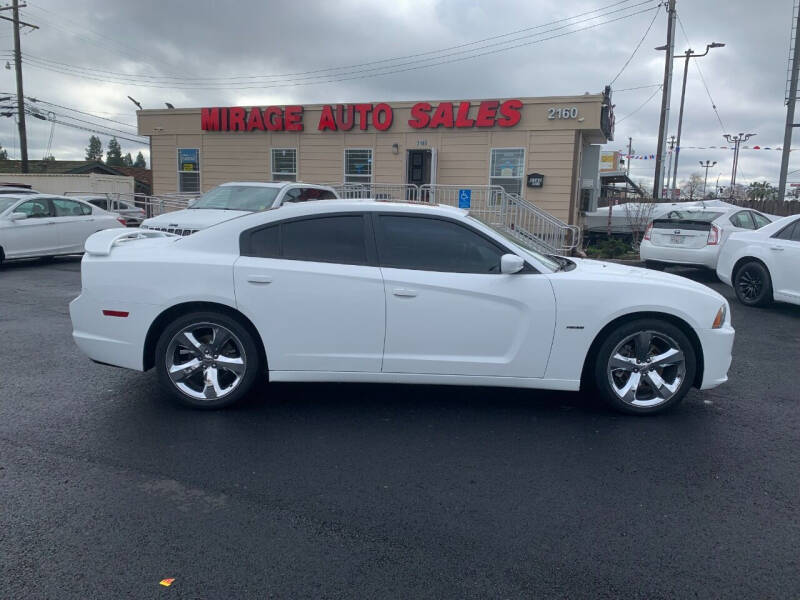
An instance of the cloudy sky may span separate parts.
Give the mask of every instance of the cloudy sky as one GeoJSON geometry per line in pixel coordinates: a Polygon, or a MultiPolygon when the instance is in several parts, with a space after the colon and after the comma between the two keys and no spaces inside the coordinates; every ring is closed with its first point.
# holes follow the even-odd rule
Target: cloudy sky
{"type": "MultiPolygon", "coordinates": [[[[124,152],[147,151],[147,140],[136,141],[135,108],[126,96],[135,97],[144,107],[234,105],[570,95],[601,91],[618,73],[652,22],[652,27],[632,60],[615,82],[616,138],[606,149],[625,149],[630,135],[635,154],[655,154],[664,54],[653,49],[666,41],[666,14],[656,0],[418,0],[257,1],[157,0],[28,0],[21,18],[41,28],[22,35],[25,95],[41,100],[30,105],[41,113],[52,112],[56,119],[51,151],[57,159],[82,159],[90,133],[61,123],[119,133],[124,152]]],[[[718,118],[694,64],[689,69],[679,180],[700,170],[698,160],[717,160],[708,180],[728,184],[732,151],[689,148],[724,145],[722,133],[757,132],[748,145],[782,146],[785,111],[783,101],[793,0],[677,0],[681,27],[676,34],[676,53],[690,47],[701,52],[712,41],[728,44],[697,60],[722,122],[718,118]]],[[[739,182],[765,179],[777,183],[781,152],[742,149],[739,182]]],[[[11,70],[2,69],[1,92],[14,92],[12,23],[0,20],[0,45],[11,70]]],[[[48,122],[28,117],[30,158],[42,158],[52,130],[48,122]]],[[[1,118],[0,143],[15,159],[20,154],[14,119],[1,118]]],[[[670,133],[675,134],[683,61],[676,61],[670,133]]],[[[634,160],[631,176],[652,182],[652,161],[634,160]]],[[[790,171],[800,168],[800,153],[790,162],[790,171]]]]}

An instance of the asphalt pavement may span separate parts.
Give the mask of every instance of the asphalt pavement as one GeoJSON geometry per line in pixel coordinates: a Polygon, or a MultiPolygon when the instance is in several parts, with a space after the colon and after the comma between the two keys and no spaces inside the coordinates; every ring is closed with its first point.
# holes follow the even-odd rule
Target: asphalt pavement
{"type": "Polygon", "coordinates": [[[276,384],[238,407],[214,413],[179,408],[158,388],[154,372],[138,373],[93,364],[73,345],[67,305],[80,289],[79,260],[61,259],[47,265],[35,261],[7,264],[0,271],[0,598],[621,598],[800,598],[800,416],[800,307],[744,308],[710,273],[683,271],[731,299],[736,338],[729,383],[712,391],[693,391],[677,410],[651,419],[617,415],[585,395],[484,388],[356,385],[276,384]],[[170,588],[158,584],[164,578],[175,578],[170,588]]]}

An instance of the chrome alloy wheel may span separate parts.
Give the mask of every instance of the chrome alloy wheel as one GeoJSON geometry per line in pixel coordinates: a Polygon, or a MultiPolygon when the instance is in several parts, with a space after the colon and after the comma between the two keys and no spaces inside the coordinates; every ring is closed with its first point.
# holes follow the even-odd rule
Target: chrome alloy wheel
{"type": "Polygon", "coordinates": [[[183,393],[197,400],[217,400],[230,394],[241,382],[246,370],[246,356],[241,342],[232,331],[218,324],[205,322],[190,324],[173,336],[168,345],[166,355],[166,367],[168,376],[174,385],[183,393]]]}
{"type": "Polygon", "coordinates": [[[616,347],[609,358],[607,370],[609,382],[613,391],[619,399],[628,404],[639,407],[653,407],[669,401],[680,388],[686,377],[686,366],[684,354],[679,345],[670,337],[657,331],[642,331],[625,337],[616,347]]]}

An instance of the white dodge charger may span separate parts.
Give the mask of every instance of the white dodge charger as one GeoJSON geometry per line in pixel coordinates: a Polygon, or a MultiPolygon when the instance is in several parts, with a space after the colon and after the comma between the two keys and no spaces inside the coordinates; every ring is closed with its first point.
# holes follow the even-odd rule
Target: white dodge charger
{"type": "Polygon", "coordinates": [[[678,403],[692,386],[707,390],[726,381],[734,335],[726,300],[709,288],[678,276],[601,262],[545,256],[522,247],[456,208],[366,201],[322,201],[285,206],[281,210],[247,214],[183,238],[156,231],[101,232],[88,240],[82,266],[82,291],[70,306],[75,342],[94,361],[142,371],[155,367],[162,385],[183,403],[200,408],[222,407],[241,399],[260,380],[451,384],[570,390],[592,385],[614,408],[633,413],[654,413],[678,403]]]}

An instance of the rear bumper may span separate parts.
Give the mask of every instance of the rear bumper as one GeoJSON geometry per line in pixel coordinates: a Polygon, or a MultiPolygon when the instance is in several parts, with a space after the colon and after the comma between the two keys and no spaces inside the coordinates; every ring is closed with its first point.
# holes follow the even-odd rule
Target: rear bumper
{"type": "Polygon", "coordinates": [[[657,246],[646,240],[642,240],[640,247],[640,258],[644,261],[650,261],[668,264],[697,266],[701,266],[714,270],[716,267],[719,254],[719,245],[693,249],[689,248],[676,248],[657,246]]]}
{"type": "Polygon", "coordinates": [[[102,305],[99,301],[84,293],[70,303],[70,315],[73,327],[73,338],[77,346],[93,361],[105,364],[143,371],[143,348],[149,325],[157,315],[157,307],[150,305],[114,301],[113,306],[102,305]],[[129,313],[127,317],[109,316],[103,315],[103,309],[129,313]]]}
{"type": "Polygon", "coordinates": [[[704,371],[700,389],[710,389],[718,386],[727,381],[732,358],[732,350],[735,334],[733,327],[728,322],[721,329],[711,329],[697,330],[703,352],[704,371]]]}

